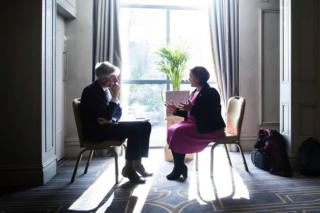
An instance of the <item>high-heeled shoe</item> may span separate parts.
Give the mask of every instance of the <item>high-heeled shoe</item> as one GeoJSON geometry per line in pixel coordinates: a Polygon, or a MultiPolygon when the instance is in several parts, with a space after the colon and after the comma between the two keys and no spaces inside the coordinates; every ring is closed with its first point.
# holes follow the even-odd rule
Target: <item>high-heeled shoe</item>
{"type": "Polygon", "coordinates": [[[134,167],[135,171],[141,175],[143,177],[149,177],[153,175],[153,173],[150,173],[146,172],[146,171],[142,164],[135,164],[134,167]]]}
{"type": "Polygon", "coordinates": [[[182,180],[185,180],[187,178],[188,174],[188,170],[186,165],[184,165],[180,168],[174,167],[172,172],[166,176],[168,180],[179,180],[181,179],[181,175],[183,176],[182,180]]]}
{"type": "Polygon", "coordinates": [[[133,168],[129,168],[125,167],[122,170],[122,174],[123,176],[128,178],[131,183],[136,184],[141,184],[145,183],[145,180],[140,178],[139,176],[133,168]]]}

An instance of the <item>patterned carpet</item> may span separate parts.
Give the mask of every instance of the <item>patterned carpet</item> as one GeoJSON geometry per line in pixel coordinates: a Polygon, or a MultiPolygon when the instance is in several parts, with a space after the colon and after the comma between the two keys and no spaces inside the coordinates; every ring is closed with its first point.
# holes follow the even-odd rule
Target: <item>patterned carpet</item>
{"type": "Polygon", "coordinates": [[[9,212],[56,212],[68,212],[69,207],[95,180],[101,173],[102,170],[105,169],[107,164],[113,162],[109,159],[100,158],[98,159],[94,159],[89,169],[88,174],[82,175],[84,168],[84,161],[78,169],[78,177],[73,184],[69,184],[70,179],[75,162],[76,161],[66,161],[61,164],[57,171],[57,175],[49,183],[44,186],[30,188],[18,189],[2,190],[0,194],[0,213],[9,212]]]}
{"type": "MultiPolygon", "coordinates": [[[[247,173],[244,168],[240,157],[238,153],[232,153],[233,169],[230,169],[226,158],[216,156],[214,176],[211,180],[208,165],[202,165],[198,174],[193,171],[193,162],[188,165],[191,175],[186,182],[181,183],[175,182],[168,182],[164,177],[166,173],[160,172],[160,178],[155,179],[153,183],[143,209],[142,213],[152,212],[156,213],[173,212],[185,213],[204,212],[271,212],[297,212],[320,213],[320,179],[302,177],[296,174],[294,178],[287,178],[272,175],[264,171],[256,169],[251,163],[248,155],[246,156],[249,167],[250,173],[247,173]]],[[[166,167],[166,163],[163,163],[162,167],[166,167]]],[[[202,153],[207,155],[208,158],[210,153],[202,153]]]]}
{"type": "MultiPolygon", "coordinates": [[[[198,173],[194,172],[193,162],[188,162],[189,176],[185,182],[167,181],[165,175],[170,172],[173,164],[163,161],[163,149],[152,150],[150,159],[146,162],[147,169],[155,173],[153,177],[148,179],[146,184],[137,186],[129,184],[124,177],[118,186],[112,188],[105,193],[101,195],[101,185],[97,192],[90,195],[88,199],[97,200],[98,206],[87,212],[137,212],[148,213],[177,212],[181,213],[210,212],[291,212],[320,213],[320,178],[308,178],[296,175],[292,178],[278,177],[252,167],[248,154],[246,159],[249,165],[250,173],[245,172],[238,152],[231,154],[233,165],[232,170],[229,166],[223,149],[215,151],[215,164],[214,177],[210,179],[208,162],[209,156],[208,149],[200,154],[200,169],[198,173]]],[[[105,177],[105,170],[110,169],[113,162],[110,158],[94,158],[88,174],[82,175],[84,164],[79,168],[78,176],[74,184],[68,184],[75,161],[65,161],[59,166],[57,176],[46,185],[32,188],[1,190],[0,197],[0,212],[67,212],[71,205],[78,203],[86,207],[88,200],[81,200],[81,196],[88,192],[96,182],[115,180],[112,175],[105,177]]]]}

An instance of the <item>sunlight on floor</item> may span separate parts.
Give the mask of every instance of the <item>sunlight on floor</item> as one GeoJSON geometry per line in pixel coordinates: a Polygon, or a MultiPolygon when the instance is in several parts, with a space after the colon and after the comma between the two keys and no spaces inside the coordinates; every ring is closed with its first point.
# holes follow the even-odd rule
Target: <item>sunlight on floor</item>
{"type": "MultiPolygon", "coordinates": [[[[195,200],[202,205],[210,203],[214,204],[214,206],[223,206],[221,201],[219,200],[224,198],[241,199],[251,199],[247,188],[236,169],[229,166],[225,150],[219,147],[215,149],[214,173],[214,177],[210,178],[210,149],[208,148],[199,154],[199,171],[195,173],[194,161],[188,163],[189,175],[186,186],[189,187],[187,197],[188,195],[188,200],[195,200]]],[[[124,164],[124,158],[122,155],[119,159],[120,181],[118,185],[114,185],[115,179],[114,164],[112,163],[97,179],[69,208],[70,211],[91,211],[93,210],[99,213],[105,212],[110,207],[114,200],[120,199],[114,196],[115,190],[119,187],[127,187],[130,192],[130,197],[127,203],[125,212],[140,212],[142,209],[151,187],[154,178],[157,174],[146,179],[146,184],[130,185],[128,179],[121,177],[121,169],[124,164]]],[[[143,162],[147,170],[151,172],[156,173],[164,162],[164,153],[163,149],[155,149],[150,151],[150,157],[143,162]]],[[[157,177],[159,178],[166,178],[165,177],[157,177]]]]}
{"type": "Polygon", "coordinates": [[[238,199],[242,198],[246,199],[250,199],[249,191],[238,173],[234,168],[230,167],[228,161],[227,156],[223,148],[219,147],[215,149],[214,158],[214,176],[212,179],[210,176],[210,149],[207,149],[199,154],[199,171],[190,174],[192,174],[190,177],[189,191],[188,195],[190,200],[196,199],[200,204],[206,204],[209,202],[213,201],[217,202],[219,199],[227,197],[232,197],[232,199],[238,199]]]}
{"type": "MultiPolygon", "coordinates": [[[[81,196],[69,207],[69,211],[90,211],[98,207],[101,202],[105,197],[112,189],[115,183],[115,169],[114,164],[111,164],[99,177],[81,196]]],[[[78,180],[76,179],[75,181],[79,181],[79,177],[78,180]]],[[[90,169],[89,167],[89,171],[90,173],[90,169]]]]}
{"type": "MultiPolygon", "coordinates": [[[[113,163],[109,166],[87,190],[69,207],[68,211],[90,211],[94,210],[98,213],[102,213],[106,211],[110,206],[115,198],[114,192],[117,187],[126,186],[131,186],[132,189],[129,201],[126,207],[126,212],[140,212],[143,207],[145,201],[153,181],[154,176],[146,178],[146,184],[130,185],[128,179],[121,176],[121,170],[124,164],[124,157],[120,155],[119,160],[119,181],[118,185],[114,185],[115,183],[115,168],[113,163]],[[102,201],[108,196],[107,200],[103,204],[102,201]]],[[[158,150],[154,151],[150,150],[150,157],[146,160],[143,161],[147,171],[155,173],[161,161],[159,161],[158,150]]]]}

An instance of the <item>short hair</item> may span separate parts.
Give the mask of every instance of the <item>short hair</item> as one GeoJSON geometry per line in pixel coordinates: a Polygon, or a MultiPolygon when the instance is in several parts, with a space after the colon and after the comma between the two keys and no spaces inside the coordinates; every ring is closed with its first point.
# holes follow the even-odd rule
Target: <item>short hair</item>
{"type": "Polygon", "coordinates": [[[114,65],[107,61],[103,61],[105,62],[100,62],[96,64],[95,69],[95,73],[98,79],[104,78],[109,76],[113,74],[115,75],[119,75],[120,73],[120,69],[114,65]]]}
{"type": "Polygon", "coordinates": [[[202,86],[206,84],[210,77],[210,74],[206,68],[201,66],[197,66],[195,67],[190,70],[191,72],[198,80],[199,85],[202,86]]]}

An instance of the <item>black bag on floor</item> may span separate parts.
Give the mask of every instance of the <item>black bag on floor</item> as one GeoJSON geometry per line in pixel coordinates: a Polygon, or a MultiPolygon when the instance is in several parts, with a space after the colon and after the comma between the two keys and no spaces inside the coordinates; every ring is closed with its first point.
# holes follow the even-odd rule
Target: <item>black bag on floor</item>
{"type": "Polygon", "coordinates": [[[254,149],[251,153],[251,159],[253,164],[257,167],[264,170],[269,171],[270,165],[270,156],[267,152],[262,149],[254,149]]]}
{"type": "Polygon", "coordinates": [[[260,129],[258,133],[257,141],[255,145],[254,149],[251,154],[251,158],[254,165],[259,168],[268,171],[272,174],[288,177],[292,177],[292,172],[287,152],[287,146],[285,138],[281,134],[275,130],[267,129],[260,129]]]}
{"type": "Polygon", "coordinates": [[[264,170],[269,171],[269,170],[271,166],[271,159],[270,155],[265,148],[266,144],[265,146],[266,141],[270,138],[269,132],[265,131],[259,130],[257,139],[254,149],[251,153],[251,159],[253,164],[257,167],[264,170]]]}
{"type": "Polygon", "coordinates": [[[320,175],[320,144],[318,140],[314,138],[311,137],[304,141],[299,148],[298,153],[297,159],[298,161],[298,168],[300,172],[301,173],[305,175],[316,176],[320,175]]]}

